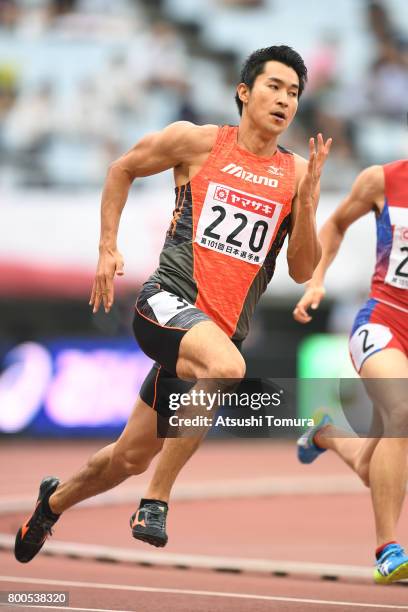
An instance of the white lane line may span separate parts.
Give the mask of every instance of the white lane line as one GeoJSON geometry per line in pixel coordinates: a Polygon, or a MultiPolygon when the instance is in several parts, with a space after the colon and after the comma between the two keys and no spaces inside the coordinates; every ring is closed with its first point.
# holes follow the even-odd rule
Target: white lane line
{"type": "MultiPolygon", "coordinates": [[[[334,474],[333,475],[317,476],[262,477],[251,479],[234,479],[223,481],[210,481],[183,483],[178,484],[172,496],[172,501],[212,499],[231,499],[264,496],[288,495],[355,494],[365,493],[366,489],[362,483],[352,475],[334,474]]],[[[115,505],[133,503],[144,494],[145,488],[139,485],[130,489],[124,488],[107,492],[78,504],[78,507],[115,505]]],[[[7,514],[13,512],[24,512],[32,510],[35,499],[31,496],[12,497],[0,496],[0,514],[7,514]]]]}
{"type": "Polygon", "coordinates": [[[47,609],[60,610],[68,610],[82,612],[136,612],[132,610],[104,609],[89,608],[75,607],[67,607],[63,606],[29,605],[25,604],[20,606],[19,604],[13,605],[4,603],[0,603],[0,606],[8,606],[8,609],[24,610],[27,608],[33,608],[39,610],[47,609]]]}
{"type": "Polygon", "coordinates": [[[0,582],[11,582],[33,584],[42,584],[56,586],[113,590],[181,595],[196,596],[200,596],[254,600],[295,603],[314,604],[332,606],[363,607],[367,608],[393,610],[408,610],[408,606],[404,606],[387,604],[375,604],[355,602],[312,599],[249,594],[247,593],[238,593],[167,588],[101,583],[57,580],[8,576],[0,576],[0,582]]]}
{"type": "MultiPolygon", "coordinates": [[[[197,569],[202,569],[246,572],[250,573],[304,575],[322,577],[333,577],[367,579],[372,580],[373,571],[371,567],[321,563],[283,561],[277,560],[230,557],[168,553],[161,551],[145,551],[124,548],[57,541],[47,542],[46,550],[40,554],[48,555],[76,557],[96,561],[101,560],[122,563],[148,564],[163,567],[185,567],[197,569]]],[[[10,550],[14,550],[14,537],[9,534],[0,534],[0,547],[10,550]]]]}

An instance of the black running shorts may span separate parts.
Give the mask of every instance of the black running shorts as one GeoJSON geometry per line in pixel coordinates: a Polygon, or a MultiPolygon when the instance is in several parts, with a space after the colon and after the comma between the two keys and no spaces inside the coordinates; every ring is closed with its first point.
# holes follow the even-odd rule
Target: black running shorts
{"type": "MultiPolygon", "coordinates": [[[[190,390],[194,382],[181,380],[177,377],[176,368],[181,340],[190,328],[202,321],[211,321],[210,317],[183,298],[166,289],[158,283],[149,281],[144,284],[136,302],[133,326],[135,337],[140,347],[146,355],[155,361],[153,366],[142,385],[140,392],[140,396],[144,402],[159,412],[162,416],[167,417],[172,413],[168,407],[169,394],[175,392],[184,393],[190,390]]],[[[240,351],[242,342],[234,342],[240,351]]]]}
{"type": "Polygon", "coordinates": [[[155,409],[164,417],[168,417],[171,412],[168,408],[168,399],[169,393],[177,391],[182,393],[188,392],[194,383],[177,379],[176,368],[181,340],[190,328],[199,322],[212,320],[207,315],[184,299],[167,290],[158,283],[150,281],[144,284],[136,302],[133,326],[135,336],[138,343],[143,352],[155,361],[140,390],[140,395],[143,401],[155,409]]]}
{"type": "Polygon", "coordinates": [[[211,321],[210,317],[183,298],[178,296],[171,292],[166,290],[156,282],[146,282],[143,287],[136,302],[133,326],[135,337],[142,351],[171,374],[176,375],[176,367],[181,340],[190,328],[202,321],[211,321]]]}

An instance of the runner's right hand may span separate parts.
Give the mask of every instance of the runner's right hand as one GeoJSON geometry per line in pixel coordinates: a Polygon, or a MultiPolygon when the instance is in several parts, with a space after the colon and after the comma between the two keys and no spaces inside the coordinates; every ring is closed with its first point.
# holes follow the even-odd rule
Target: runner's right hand
{"type": "Polygon", "coordinates": [[[304,324],[310,322],[313,318],[308,314],[307,310],[309,307],[315,311],[318,307],[325,294],[325,290],[323,286],[316,286],[312,287],[308,287],[302,297],[297,304],[293,312],[294,319],[299,322],[304,324]]]}
{"type": "Polygon", "coordinates": [[[109,312],[114,300],[114,285],[113,281],[115,274],[121,277],[124,273],[124,261],[122,256],[117,249],[105,249],[100,251],[96,274],[92,289],[89,305],[93,306],[93,313],[97,313],[102,302],[104,307],[105,313],[109,312]]]}

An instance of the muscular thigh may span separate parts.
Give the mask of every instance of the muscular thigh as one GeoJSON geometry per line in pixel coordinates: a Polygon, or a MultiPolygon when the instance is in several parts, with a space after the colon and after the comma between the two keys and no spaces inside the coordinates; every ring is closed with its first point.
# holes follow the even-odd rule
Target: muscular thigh
{"type": "MultiPolygon", "coordinates": [[[[404,396],[407,390],[408,361],[407,357],[408,351],[408,323],[407,316],[393,308],[370,298],[357,314],[351,334],[349,347],[353,363],[364,382],[368,394],[373,403],[373,419],[370,431],[365,441],[361,451],[360,461],[367,466],[379,440],[390,431],[390,419],[403,410],[404,396]]],[[[391,428],[395,431],[396,427],[391,423],[391,428]]]]}
{"type": "Polygon", "coordinates": [[[379,352],[368,358],[362,367],[360,374],[363,379],[375,378],[398,379],[408,378],[408,359],[403,352],[397,349],[390,348],[379,352]]]}
{"type": "Polygon", "coordinates": [[[363,365],[361,373],[366,389],[383,420],[386,436],[397,437],[401,435],[405,435],[408,431],[408,359],[400,350],[391,348],[376,353],[367,359],[363,365]]]}
{"type": "Polygon", "coordinates": [[[244,374],[245,369],[244,362],[238,348],[240,343],[234,344],[224,331],[211,320],[209,316],[182,297],[176,295],[154,282],[148,282],[144,286],[137,299],[133,326],[136,339],[143,351],[168,373],[183,379],[193,379],[216,376],[225,377],[244,374]]]}
{"type": "Polygon", "coordinates": [[[208,321],[195,325],[183,338],[180,344],[179,357],[177,363],[177,375],[181,378],[187,379],[210,378],[242,378],[245,373],[245,364],[239,349],[221,329],[214,322],[208,321]]]}
{"type": "Polygon", "coordinates": [[[143,384],[140,393],[142,399],[145,404],[154,408],[157,413],[167,418],[171,413],[168,407],[169,392],[185,393],[191,388],[191,382],[200,378],[215,379],[240,379],[245,374],[245,364],[239,350],[240,343],[234,344],[226,334],[206,314],[183,298],[166,290],[158,283],[148,282],[144,286],[137,300],[134,327],[135,336],[142,350],[156,362],[143,384]]]}
{"type": "Polygon", "coordinates": [[[203,312],[185,299],[167,290],[157,283],[149,281],[143,286],[136,303],[133,327],[136,339],[142,350],[165,370],[171,374],[176,375],[176,366],[179,355],[180,345],[184,337],[194,326],[204,321],[209,322],[210,318],[203,312]]]}

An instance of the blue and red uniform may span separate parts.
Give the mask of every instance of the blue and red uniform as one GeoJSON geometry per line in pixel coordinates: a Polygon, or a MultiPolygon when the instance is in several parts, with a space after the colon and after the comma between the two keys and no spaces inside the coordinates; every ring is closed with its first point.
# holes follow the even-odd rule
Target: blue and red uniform
{"type": "Polygon", "coordinates": [[[352,328],[349,347],[354,365],[358,373],[367,358],[378,351],[390,348],[396,348],[408,356],[408,159],[384,165],[384,206],[382,212],[376,217],[377,231],[377,259],[371,287],[370,298],[359,312],[352,328]]]}

